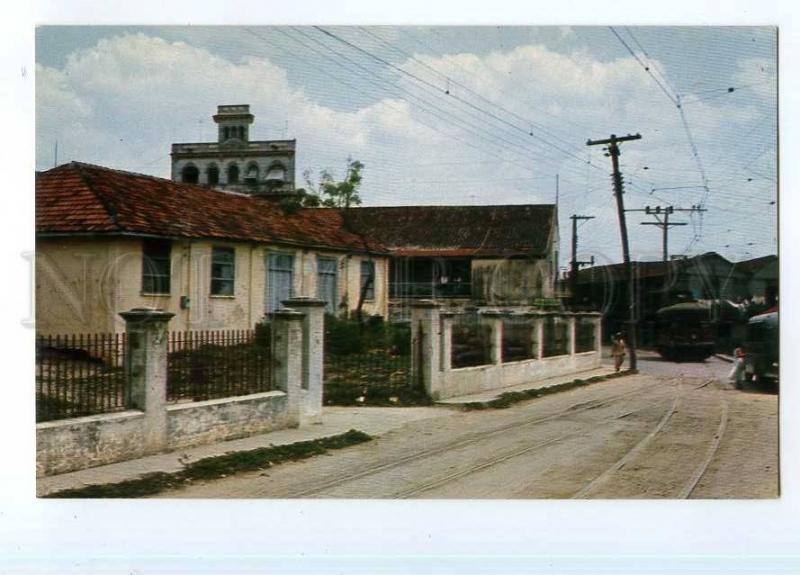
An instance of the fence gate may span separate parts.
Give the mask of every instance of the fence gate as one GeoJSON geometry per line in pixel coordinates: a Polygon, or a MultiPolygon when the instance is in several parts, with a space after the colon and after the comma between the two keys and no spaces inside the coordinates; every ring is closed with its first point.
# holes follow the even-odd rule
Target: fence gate
{"type": "Polygon", "coordinates": [[[362,325],[355,321],[338,318],[326,315],[324,366],[324,387],[325,401],[329,404],[349,404],[356,398],[368,398],[372,401],[391,403],[401,397],[408,396],[411,389],[417,388],[417,377],[411,368],[411,326],[407,324],[392,324],[381,321],[369,321],[362,325]]]}

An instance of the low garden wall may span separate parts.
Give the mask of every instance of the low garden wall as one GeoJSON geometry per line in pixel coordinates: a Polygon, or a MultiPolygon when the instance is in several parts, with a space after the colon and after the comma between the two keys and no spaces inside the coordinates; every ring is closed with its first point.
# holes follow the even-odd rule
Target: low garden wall
{"type": "MultiPolygon", "coordinates": [[[[270,383],[271,390],[254,393],[239,389],[240,395],[197,400],[207,388],[185,386],[196,395],[193,399],[190,393],[167,394],[167,380],[170,375],[167,325],[172,314],[154,310],[133,310],[122,315],[127,320],[125,359],[126,409],[78,417],[61,418],[37,423],[37,476],[57,474],[140,457],[160,452],[237,438],[300,425],[301,421],[315,421],[321,412],[322,382],[321,330],[323,311],[321,302],[304,299],[297,304],[303,312],[287,309],[274,313],[271,322],[269,378],[262,378],[260,366],[239,366],[239,377],[247,369],[270,383]]],[[[72,377],[70,394],[61,392],[59,396],[75,400],[84,394],[72,377]]],[[[219,378],[206,371],[200,379],[217,386],[219,378]]],[[[196,362],[187,372],[197,372],[205,363],[196,362]]],[[[237,342],[235,352],[241,354],[241,342],[237,342]]],[[[48,384],[44,389],[56,387],[48,384]]]]}
{"type": "MultiPolygon", "coordinates": [[[[155,450],[145,448],[145,436],[150,426],[147,415],[138,409],[121,412],[46,422],[37,425],[37,475],[51,475],[141,457],[155,450]]],[[[251,395],[166,406],[166,430],[161,448],[155,451],[164,451],[237,438],[298,425],[287,413],[287,394],[279,390],[251,395]]]]}
{"type": "Polygon", "coordinates": [[[552,377],[571,374],[592,369],[601,366],[601,330],[600,314],[592,313],[549,312],[511,313],[489,312],[470,314],[454,314],[441,312],[438,305],[428,302],[418,302],[412,310],[412,348],[415,373],[430,396],[436,400],[460,396],[518,385],[552,377]]]}

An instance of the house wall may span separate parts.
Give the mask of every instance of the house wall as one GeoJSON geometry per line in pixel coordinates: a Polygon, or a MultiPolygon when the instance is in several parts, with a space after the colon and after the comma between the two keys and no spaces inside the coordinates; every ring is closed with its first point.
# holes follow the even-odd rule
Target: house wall
{"type": "Polygon", "coordinates": [[[550,273],[550,262],[545,258],[531,259],[473,259],[472,264],[472,290],[473,298],[490,305],[524,305],[533,304],[537,298],[548,298],[553,297],[553,282],[550,273]]]}
{"type": "MultiPolygon", "coordinates": [[[[264,315],[267,281],[266,255],[271,252],[288,253],[294,256],[293,296],[317,296],[316,263],[318,256],[335,257],[340,265],[337,281],[339,311],[352,310],[357,306],[360,287],[360,261],[370,256],[267,246],[240,242],[175,240],[172,245],[171,291],[169,295],[143,294],[142,289],[142,242],[138,239],[79,239],[68,238],[37,241],[36,266],[36,329],[39,334],[49,334],[123,331],[124,323],[117,313],[137,307],[156,307],[175,314],[169,328],[173,330],[249,329],[264,315]],[[211,256],[213,246],[235,247],[235,279],[233,296],[210,295],[211,256]],[[181,309],[181,296],[189,296],[189,309],[181,309]]],[[[388,316],[388,258],[371,256],[376,264],[375,300],[365,302],[364,313],[388,316]]]]}

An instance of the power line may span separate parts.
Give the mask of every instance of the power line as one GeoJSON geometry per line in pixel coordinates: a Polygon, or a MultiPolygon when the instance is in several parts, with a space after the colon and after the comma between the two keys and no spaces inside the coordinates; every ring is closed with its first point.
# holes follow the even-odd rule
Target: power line
{"type": "Polygon", "coordinates": [[[612,26],[609,26],[609,28],[627,50],[651,77],[662,91],[672,103],[678,105],[675,99],[666,88],[651,71],[649,66],[643,62],[640,58],[632,49],[612,26]]]}
{"type": "MultiPolygon", "coordinates": [[[[422,78],[395,65],[381,57],[376,55],[353,43],[319,26],[314,26],[314,28],[343,44],[385,65],[418,82],[440,91],[441,88],[422,78]]],[[[450,92],[449,96],[469,107],[493,119],[506,125],[511,128],[531,136],[566,155],[583,163],[585,160],[574,154],[561,148],[542,138],[537,136],[514,124],[450,92]]]]}
{"type": "MultiPolygon", "coordinates": [[[[519,163],[495,153],[490,150],[478,146],[462,139],[455,135],[443,131],[431,124],[418,119],[418,121],[431,129],[483,153],[488,153],[497,157],[502,160],[518,165],[531,172],[535,173],[530,167],[519,163]]],[[[453,118],[473,128],[477,128],[475,125],[465,121],[451,114],[447,111],[405,90],[402,90],[413,100],[424,103],[438,111],[450,115],[451,120],[437,113],[432,111],[425,106],[418,103],[414,104],[426,113],[447,123],[451,123],[453,118]]],[[[282,30],[277,30],[304,47],[352,73],[354,71],[340,62],[323,54],[313,47],[306,43],[290,36],[282,30]]],[[[339,77],[332,76],[327,70],[318,66],[314,66],[319,70],[325,74],[334,78],[338,81],[358,92],[363,92],[363,88],[358,87],[339,77]]],[[[480,131],[475,132],[473,129],[473,133],[482,139],[491,138],[500,139],[513,146],[518,147],[517,145],[488,132],[488,136],[483,136],[480,131]]],[[[361,74],[356,72],[355,74],[369,83],[385,90],[374,80],[361,74]]],[[[373,73],[359,64],[354,62],[346,57],[341,57],[346,61],[371,74],[373,73]]],[[[498,145],[496,141],[486,140],[494,145],[502,147],[502,145],[498,145]]],[[[263,39],[265,39],[249,29],[249,32],[263,39]]],[[[389,104],[392,108],[399,109],[396,105],[389,104]]],[[[323,45],[327,49],[331,48],[323,45]]],[[[523,156],[528,159],[527,155],[523,156]]]]}
{"type": "MultiPolygon", "coordinates": [[[[540,112],[552,118],[560,123],[564,123],[569,124],[583,131],[591,130],[590,126],[580,124],[568,118],[556,115],[543,108],[535,108],[525,101],[520,102],[527,108],[532,111],[540,112]]],[[[417,38],[406,36],[406,38],[410,38],[413,42],[426,50],[439,56],[442,55],[417,38]]],[[[449,62],[450,66],[454,66],[469,76],[475,76],[472,72],[456,61],[451,58],[449,62]]],[[[496,89],[502,94],[512,99],[515,97],[497,85],[496,89]]],[[[431,34],[442,37],[436,28],[431,28],[431,34]]]]}
{"type": "MultiPolygon", "coordinates": [[[[441,113],[456,119],[460,124],[468,126],[467,130],[481,137],[482,132],[487,137],[503,142],[499,144],[495,141],[490,143],[503,147],[508,144],[513,147],[522,149],[523,145],[509,140],[496,134],[490,132],[486,126],[482,125],[477,125],[458,116],[450,109],[444,109],[429,100],[427,100],[403,87],[395,85],[395,87],[404,93],[414,101],[416,106],[427,113],[429,113],[446,122],[452,122],[441,115],[441,113]],[[432,107],[437,110],[440,114],[433,113],[426,106],[432,107]],[[422,101],[425,105],[418,104],[422,101]]],[[[298,33],[336,55],[338,59],[327,58],[341,67],[347,67],[338,60],[342,59],[373,77],[376,73],[374,72],[314,38],[313,38],[295,26],[294,31],[298,33]]],[[[510,150],[529,161],[530,156],[526,153],[514,150],[510,150]]],[[[360,71],[357,75],[371,83],[376,85],[376,81],[364,76],[360,71]]],[[[434,90],[434,95],[438,98],[442,96],[438,90],[434,90]]],[[[294,38],[294,40],[299,42],[306,47],[310,47],[307,44],[294,38]]],[[[467,111],[474,116],[475,112],[467,111]]],[[[284,32],[280,30],[285,35],[289,35],[284,32]]],[[[526,168],[531,172],[530,168],[526,168]]]]}
{"type": "MultiPolygon", "coordinates": [[[[417,63],[456,86],[461,88],[485,102],[503,111],[509,115],[516,118],[524,123],[537,127],[549,136],[560,141],[568,146],[573,146],[572,143],[551,132],[543,125],[528,118],[521,116],[515,112],[487,98],[463,84],[455,80],[405,51],[395,45],[391,44],[382,38],[363,27],[359,27],[360,30],[392,49],[417,63]]],[[[445,93],[450,93],[448,88],[445,93]]],[[[534,136],[530,132],[529,136],[534,136]]]]}

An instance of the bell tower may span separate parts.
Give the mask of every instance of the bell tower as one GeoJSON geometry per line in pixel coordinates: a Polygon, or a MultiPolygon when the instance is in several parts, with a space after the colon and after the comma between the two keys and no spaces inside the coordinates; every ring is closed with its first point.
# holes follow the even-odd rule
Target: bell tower
{"type": "Polygon", "coordinates": [[[219,105],[217,112],[212,118],[218,126],[218,143],[223,144],[232,140],[236,140],[243,143],[249,141],[249,126],[254,122],[254,117],[249,110],[249,105],[219,105]]]}
{"type": "Polygon", "coordinates": [[[248,104],[233,105],[218,105],[213,118],[218,128],[218,136],[215,142],[172,143],[172,179],[179,182],[200,185],[233,192],[244,193],[279,200],[295,193],[295,140],[250,140],[249,128],[255,121],[248,104]]]}

